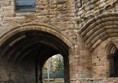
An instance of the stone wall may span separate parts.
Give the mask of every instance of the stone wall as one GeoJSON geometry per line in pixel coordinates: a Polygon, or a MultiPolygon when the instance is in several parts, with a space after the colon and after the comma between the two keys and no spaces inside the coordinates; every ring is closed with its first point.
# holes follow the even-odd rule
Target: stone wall
{"type": "Polygon", "coordinates": [[[74,17],[73,19],[74,15],[74,4],[70,4],[73,3],[71,0],[70,1],[64,0],[48,0],[50,1],[44,0],[37,0],[36,12],[21,12],[15,11],[15,6],[14,8],[15,3],[14,0],[9,0],[5,1],[3,0],[1,1],[0,2],[1,5],[0,10],[1,13],[0,14],[1,20],[0,18],[1,22],[0,25],[1,32],[0,34],[3,34],[4,32],[14,28],[20,26],[27,24],[42,24],[50,26],[54,26],[51,28],[53,28],[59,31],[61,33],[66,35],[64,36],[67,36],[72,40],[76,38],[76,36],[74,35],[78,34],[74,32],[77,32],[75,28],[74,17]],[[3,27],[5,28],[2,28],[3,27]]]}
{"type": "Polygon", "coordinates": [[[34,68],[36,67],[31,66],[33,67],[29,67],[23,64],[21,65],[23,66],[21,66],[17,64],[17,65],[13,63],[12,64],[10,63],[1,62],[0,69],[0,82],[3,83],[35,83],[35,75],[34,68]]]}
{"type": "Polygon", "coordinates": [[[77,18],[76,17],[77,24],[80,26],[77,28],[81,28],[86,22],[94,17],[98,17],[100,15],[109,13],[113,13],[118,12],[118,10],[117,5],[118,7],[118,1],[116,0],[88,0],[90,1],[86,0],[76,0],[75,4],[76,12],[75,11],[77,18]]]}
{"type": "MultiPolygon", "coordinates": [[[[109,62],[107,58],[108,53],[111,49],[112,48],[107,49],[107,45],[112,45],[108,42],[110,41],[117,49],[118,47],[118,16],[118,0],[36,0],[36,12],[21,12],[15,11],[15,1],[13,0],[1,0],[0,3],[0,46],[7,37],[9,37],[7,34],[11,32],[11,30],[14,34],[23,30],[20,29],[28,28],[24,26],[26,26],[40,29],[41,31],[45,31],[52,34],[56,36],[62,40],[66,43],[71,42],[71,44],[67,44],[69,47],[69,54],[70,74],[70,83],[117,83],[118,79],[116,78],[109,78],[109,62]],[[15,31],[12,31],[15,29],[19,29],[15,31]],[[57,34],[61,34],[61,36],[59,35],[57,34]],[[104,33],[101,35],[99,34],[104,33]],[[103,38],[101,37],[106,36],[103,38]]],[[[8,81],[10,77],[10,79],[27,79],[24,81],[18,83],[29,83],[28,75],[33,81],[35,79],[29,76],[33,75],[34,74],[28,72],[28,73],[20,68],[21,72],[18,70],[14,70],[15,68],[11,66],[7,66],[3,63],[0,67],[0,81],[8,81]],[[14,78],[18,76],[16,75],[21,75],[20,78],[14,78]]],[[[19,82],[14,82],[17,83],[19,82]]]]}

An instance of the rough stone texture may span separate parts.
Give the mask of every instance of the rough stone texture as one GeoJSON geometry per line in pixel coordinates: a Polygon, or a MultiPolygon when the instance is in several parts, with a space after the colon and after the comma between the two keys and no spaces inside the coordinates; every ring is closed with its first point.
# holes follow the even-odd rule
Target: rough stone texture
{"type": "Polygon", "coordinates": [[[2,62],[1,61],[0,70],[1,68],[0,73],[0,82],[3,83],[34,83],[35,81],[35,75],[33,69],[33,65],[32,68],[31,67],[29,71],[28,69],[30,68],[27,67],[23,67],[26,69],[22,69],[19,64],[17,67],[16,65],[14,66],[15,65],[8,63],[10,64],[6,64],[2,62]]]}
{"type": "MultiPolygon", "coordinates": [[[[59,38],[66,43],[69,47],[69,59],[70,79],[70,83],[116,83],[118,82],[118,78],[109,77],[109,62],[108,55],[113,54],[116,49],[118,49],[118,0],[36,0],[36,12],[21,12],[15,11],[15,4],[14,0],[0,0],[0,45],[13,35],[18,32],[22,32],[23,30],[34,29],[50,33],[50,34],[54,35],[59,38]]],[[[14,68],[17,66],[13,66],[15,65],[9,63],[9,65],[2,62],[0,64],[0,82],[3,83],[34,83],[35,78],[33,78],[34,74],[34,72],[30,70],[20,68],[14,68]],[[17,82],[16,79],[22,79],[21,82],[17,82]],[[21,77],[19,78],[16,77],[21,77]]],[[[2,54],[1,52],[0,55],[2,54]]]]}

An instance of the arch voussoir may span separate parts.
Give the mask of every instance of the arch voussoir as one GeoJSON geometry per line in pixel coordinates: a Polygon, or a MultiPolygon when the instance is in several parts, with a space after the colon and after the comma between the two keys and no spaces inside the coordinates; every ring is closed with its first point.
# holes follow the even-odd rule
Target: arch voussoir
{"type": "Polygon", "coordinates": [[[92,19],[85,24],[81,29],[79,34],[80,34],[83,39],[83,40],[88,48],[91,49],[92,52],[93,50],[94,49],[101,43],[109,38],[116,37],[118,37],[118,26],[117,28],[118,24],[118,14],[116,13],[111,13],[109,14],[103,14],[99,16],[92,19]]]}

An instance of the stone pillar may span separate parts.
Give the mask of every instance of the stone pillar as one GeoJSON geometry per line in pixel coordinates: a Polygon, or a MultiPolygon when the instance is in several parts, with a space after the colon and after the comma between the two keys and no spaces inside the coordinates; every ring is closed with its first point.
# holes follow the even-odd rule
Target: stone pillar
{"type": "Polygon", "coordinates": [[[95,49],[92,55],[92,75],[94,79],[104,79],[108,78],[109,74],[109,62],[105,49],[101,44],[99,47],[95,49]]]}
{"type": "Polygon", "coordinates": [[[86,79],[91,78],[91,69],[90,65],[91,63],[91,59],[89,55],[89,54],[86,49],[79,49],[79,46],[77,45],[73,45],[73,48],[72,46],[69,52],[69,58],[70,72],[70,83],[79,83],[83,82],[84,83],[88,83],[88,81],[86,81],[86,79]]]}
{"type": "Polygon", "coordinates": [[[77,78],[78,78],[78,59],[76,58],[79,54],[77,51],[78,50],[78,46],[74,45],[73,47],[70,48],[70,50],[69,50],[70,83],[77,83],[77,78]],[[76,51],[76,52],[75,52],[76,51]]]}

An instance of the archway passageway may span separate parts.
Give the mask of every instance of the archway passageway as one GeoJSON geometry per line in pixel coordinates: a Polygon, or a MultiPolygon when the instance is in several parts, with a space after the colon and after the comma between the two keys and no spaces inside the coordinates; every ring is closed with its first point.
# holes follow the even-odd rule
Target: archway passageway
{"type": "Polygon", "coordinates": [[[42,74],[43,82],[46,83],[64,83],[64,78],[63,80],[64,76],[64,64],[63,60],[64,62],[63,57],[61,54],[57,54],[55,55],[54,55],[48,59],[43,67],[42,74]]]}
{"type": "Polygon", "coordinates": [[[49,33],[41,31],[33,30],[27,30],[29,31],[24,31],[17,33],[11,37],[6,40],[0,47],[0,61],[5,64],[6,64],[4,68],[7,72],[8,79],[7,77],[6,80],[11,81],[11,80],[16,83],[42,83],[42,69],[45,62],[52,56],[56,54],[61,54],[63,56],[64,60],[64,81],[65,83],[69,83],[69,67],[68,52],[69,48],[62,40],[55,36],[49,33]]]}
{"type": "Polygon", "coordinates": [[[112,53],[112,56],[110,60],[110,77],[118,77],[118,48],[114,53],[113,55],[112,53]]]}

